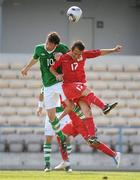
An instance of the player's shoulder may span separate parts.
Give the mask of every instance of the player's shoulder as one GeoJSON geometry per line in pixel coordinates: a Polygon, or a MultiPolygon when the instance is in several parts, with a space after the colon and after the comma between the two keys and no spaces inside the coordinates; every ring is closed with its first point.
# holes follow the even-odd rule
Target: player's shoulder
{"type": "Polygon", "coordinates": [[[70,56],[69,57],[68,53],[66,53],[62,55],[61,58],[64,59],[68,59],[70,56]]]}
{"type": "Polygon", "coordinates": [[[43,42],[42,44],[38,44],[34,47],[37,49],[44,49],[44,45],[45,45],[43,42]]]}
{"type": "Polygon", "coordinates": [[[60,62],[61,60],[61,64],[63,61],[63,63],[68,62],[69,58],[68,54],[67,53],[62,55],[61,55],[59,59],[60,62]]]}
{"type": "Polygon", "coordinates": [[[96,50],[92,49],[90,50],[85,50],[83,51],[83,55],[85,55],[85,56],[94,52],[96,52],[96,50]]]}
{"type": "Polygon", "coordinates": [[[63,48],[61,49],[66,48],[68,49],[68,46],[66,44],[62,43],[61,42],[58,46],[58,48],[63,48]]]}
{"type": "Polygon", "coordinates": [[[86,53],[84,54],[92,52],[96,53],[100,51],[100,49],[92,49],[88,50],[84,50],[83,53],[86,53]]]}
{"type": "Polygon", "coordinates": [[[83,54],[85,54],[91,51],[92,50],[85,50],[84,49],[83,54]]]}
{"type": "Polygon", "coordinates": [[[39,48],[44,48],[44,44],[45,45],[43,42],[42,44],[38,44],[34,47],[39,48]]]}

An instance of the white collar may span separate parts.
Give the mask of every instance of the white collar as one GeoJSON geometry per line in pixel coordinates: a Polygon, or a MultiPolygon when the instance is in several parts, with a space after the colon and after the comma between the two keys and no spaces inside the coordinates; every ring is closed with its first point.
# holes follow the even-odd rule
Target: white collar
{"type": "Polygon", "coordinates": [[[48,53],[50,54],[56,49],[57,45],[56,46],[52,51],[48,51],[45,46],[44,44],[44,48],[47,52],[48,53]]]}

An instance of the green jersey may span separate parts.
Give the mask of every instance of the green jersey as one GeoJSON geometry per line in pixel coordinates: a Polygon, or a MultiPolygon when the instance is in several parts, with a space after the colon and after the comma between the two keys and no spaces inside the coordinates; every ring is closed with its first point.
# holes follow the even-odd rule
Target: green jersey
{"type": "MultiPolygon", "coordinates": [[[[50,66],[54,64],[55,60],[55,54],[60,53],[64,54],[69,50],[67,46],[61,43],[54,49],[54,50],[50,52],[45,49],[45,44],[41,44],[36,46],[33,57],[35,60],[39,60],[40,64],[40,68],[41,72],[42,80],[44,87],[48,87],[55,84],[59,82],[60,81],[57,81],[55,77],[50,71],[50,66]]],[[[61,68],[58,68],[57,71],[59,73],[61,73],[61,68]]]]}

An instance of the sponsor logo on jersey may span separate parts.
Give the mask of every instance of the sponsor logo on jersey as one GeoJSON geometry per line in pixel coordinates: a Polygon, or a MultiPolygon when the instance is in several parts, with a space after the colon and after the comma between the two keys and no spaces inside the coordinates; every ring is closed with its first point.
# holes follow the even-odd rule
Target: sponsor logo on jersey
{"type": "Polygon", "coordinates": [[[41,56],[45,56],[46,54],[45,53],[41,53],[41,56]]]}

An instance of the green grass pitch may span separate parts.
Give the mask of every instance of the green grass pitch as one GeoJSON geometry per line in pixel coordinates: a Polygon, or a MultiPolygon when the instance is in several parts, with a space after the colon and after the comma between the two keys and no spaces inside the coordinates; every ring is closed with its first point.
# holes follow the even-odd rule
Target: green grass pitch
{"type": "Polygon", "coordinates": [[[63,171],[56,172],[54,171],[48,172],[46,173],[42,171],[0,171],[0,180],[105,180],[103,179],[112,180],[140,180],[140,173],[138,172],[111,172],[89,171],[74,171],[71,173],[67,173],[63,171]]]}

